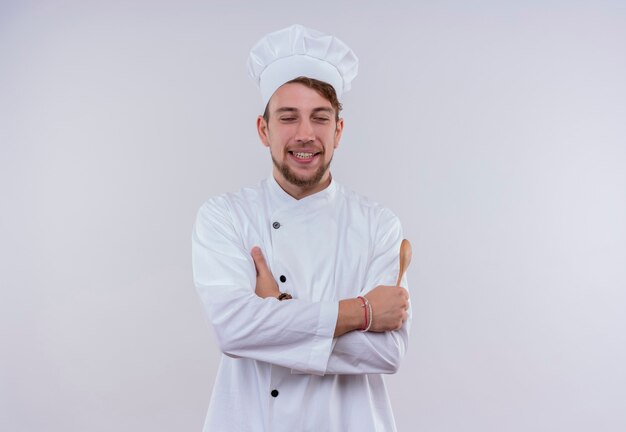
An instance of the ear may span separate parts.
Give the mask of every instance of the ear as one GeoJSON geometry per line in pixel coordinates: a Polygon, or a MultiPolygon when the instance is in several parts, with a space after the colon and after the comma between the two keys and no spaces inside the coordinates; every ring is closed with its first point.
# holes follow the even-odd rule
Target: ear
{"type": "Polygon", "coordinates": [[[336,127],[334,143],[334,148],[336,149],[339,145],[343,130],[344,125],[344,121],[341,117],[337,122],[336,127]]]}
{"type": "Polygon", "coordinates": [[[267,123],[263,117],[263,116],[259,115],[256,122],[257,130],[260,139],[264,146],[269,147],[268,131],[268,127],[267,123]]]}

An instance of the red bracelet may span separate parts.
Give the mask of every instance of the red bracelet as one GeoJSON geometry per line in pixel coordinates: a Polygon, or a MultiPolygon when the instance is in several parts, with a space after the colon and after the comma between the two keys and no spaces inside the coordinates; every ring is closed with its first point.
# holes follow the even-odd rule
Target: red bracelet
{"type": "Polygon", "coordinates": [[[368,304],[367,300],[363,297],[361,296],[356,297],[361,300],[363,309],[364,309],[365,323],[363,327],[359,329],[362,331],[365,331],[368,327],[368,304]]]}

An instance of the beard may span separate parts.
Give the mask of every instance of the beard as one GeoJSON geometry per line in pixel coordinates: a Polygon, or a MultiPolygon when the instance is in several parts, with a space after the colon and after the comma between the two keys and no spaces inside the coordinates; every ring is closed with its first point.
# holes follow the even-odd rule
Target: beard
{"type": "MultiPolygon", "coordinates": [[[[274,165],[288,182],[293,185],[305,189],[312,188],[320,183],[325,174],[328,170],[332,161],[332,156],[328,163],[321,165],[310,177],[300,177],[285,163],[279,163],[272,154],[272,160],[274,165]]],[[[323,153],[319,155],[323,157],[323,153]]]]}

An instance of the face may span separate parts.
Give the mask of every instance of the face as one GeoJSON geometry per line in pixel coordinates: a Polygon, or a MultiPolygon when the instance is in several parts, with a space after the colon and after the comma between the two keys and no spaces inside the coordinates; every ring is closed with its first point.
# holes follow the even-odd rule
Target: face
{"type": "Polygon", "coordinates": [[[261,115],[257,120],[257,129],[262,142],[269,148],[274,165],[273,173],[277,181],[286,192],[298,199],[324,189],[330,182],[329,168],[334,151],[338,147],[343,127],[343,119],[336,120],[336,113],[330,102],[314,90],[299,83],[290,83],[282,86],[273,94],[269,102],[269,120],[267,124],[261,115]]]}

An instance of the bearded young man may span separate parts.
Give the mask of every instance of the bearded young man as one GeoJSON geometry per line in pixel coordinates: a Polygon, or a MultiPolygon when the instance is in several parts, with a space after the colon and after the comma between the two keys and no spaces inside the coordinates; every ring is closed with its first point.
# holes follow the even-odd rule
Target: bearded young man
{"type": "Polygon", "coordinates": [[[272,176],[255,187],[209,199],[198,212],[192,243],[194,280],[223,354],[205,425],[205,431],[394,431],[395,425],[382,374],[395,373],[406,350],[410,317],[408,291],[394,285],[399,268],[398,255],[402,234],[398,219],[389,210],[344,188],[333,179],[329,169],[333,154],[339,145],[344,125],[338,96],[348,88],[356,73],[357,59],[349,48],[336,38],[296,25],[266,36],[252,49],[249,67],[260,87],[267,109],[256,121],[260,141],[269,149],[273,165],[272,176]]]}

